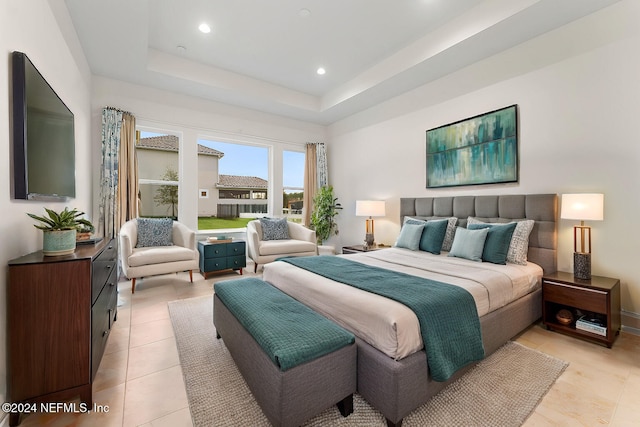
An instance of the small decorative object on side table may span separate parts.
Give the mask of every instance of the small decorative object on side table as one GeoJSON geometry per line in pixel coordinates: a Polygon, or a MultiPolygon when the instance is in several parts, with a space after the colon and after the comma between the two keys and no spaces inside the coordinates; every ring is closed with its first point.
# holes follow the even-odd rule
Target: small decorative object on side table
{"type": "Polygon", "coordinates": [[[597,276],[593,276],[588,280],[576,278],[572,273],[558,272],[545,275],[542,280],[543,296],[543,322],[547,328],[603,344],[610,348],[613,344],[620,331],[621,323],[620,285],[619,279],[597,276]],[[570,323],[563,320],[568,318],[566,311],[572,315],[570,323]]]}
{"type": "Polygon", "coordinates": [[[368,246],[366,245],[354,245],[350,246],[343,246],[342,249],[342,253],[345,254],[351,254],[363,252],[374,251],[382,249],[386,247],[387,246],[381,245],[368,246]]]}
{"type": "Polygon", "coordinates": [[[199,261],[199,268],[202,275],[207,279],[207,274],[212,272],[232,269],[233,270],[239,270],[240,275],[242,275],[242,268],[246,267],[246,243],[243,241],[234,241],[230,239],[220,239],[217,241],[198,241],[199,261]]]}

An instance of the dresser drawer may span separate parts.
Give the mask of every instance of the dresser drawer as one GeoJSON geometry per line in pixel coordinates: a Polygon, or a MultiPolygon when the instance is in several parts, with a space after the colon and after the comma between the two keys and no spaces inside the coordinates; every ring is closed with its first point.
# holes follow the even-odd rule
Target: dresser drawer
{"type": "Polygon", "coordinates": [[[245,242],[235,242],[227,245],[227,256],[229,256],[246,255],[245,250],[245,242]]]}
{"type": "Polygon", "coordinates": [[[246,267],[246,257],[243,253],[242,255],[235,256],[231,256],[227,258],[227,268],[234,269],[238,269],[246,267]]]}
{"type": "Polygon", "coordinates": [[[95,261],[101,262],[106,261],[116,261],[117,257],[117,247],[114,239],[108,243],[104,250],[98,255],[95,261]]]}
{"type": "Polygon", "coordinates": [[[217,258],[204,259],[204,270],[202,271],[208,272],[227,269],[227,257],[217,258]]]}
{"type": "Polygon", "coordinates": [[[590,289],[562,283],[545,280],[543,283],[543,288],[544,300],[573,307],[579,307],[583,310],[606,314],[608,309],[607,292],[596,289],[590,289]]]}
{"type": "Polygon", "coordinates": [[[92,343],[92,379],[94,378],[100,363],[108,339],[115,314],[117,299],[117,291],[116,286],[105,286],[98,298],[91,311],[92,343]]]}
{"type": "Polygon", "coordinates": [[[204,258],[212,258],[223,257],[227,255],[227,247],[230,245],[224,244],[210,244],[208,245],[203,245],[202,247],[204,251],[204,258]]]}
{"type": "Polygon", "coordinates": [[[94,261],[92,268],[92,306],[95,302],[106,283],[107,284],[113,286],[117,285],[116,261],[94,261]]]}

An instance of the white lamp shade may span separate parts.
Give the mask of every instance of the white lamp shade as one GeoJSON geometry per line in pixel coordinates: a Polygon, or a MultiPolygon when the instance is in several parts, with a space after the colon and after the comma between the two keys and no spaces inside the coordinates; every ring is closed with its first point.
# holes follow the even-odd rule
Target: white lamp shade
{"type": "Polygon", "coordinates": [[[561,200],[561,219],[586,220],[603,220],[604,196],[603,194],[563,194],[561,200]]]}
{"type": "Polygon", "coordinates": [[[385,201],[370,201],[367,200],[363,201],[356,201],[356,216],[361,216],[380,217],[385,216],[385,201]]]}

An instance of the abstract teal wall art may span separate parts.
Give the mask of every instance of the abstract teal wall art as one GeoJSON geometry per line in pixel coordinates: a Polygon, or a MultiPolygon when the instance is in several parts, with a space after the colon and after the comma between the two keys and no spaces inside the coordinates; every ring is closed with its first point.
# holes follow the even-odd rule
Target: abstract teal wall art
{"type": "Polygon", "coordinates": [[[426,132],[426,146],[427,188],[518,182],[518,155],[517,104],[504,108],[435,128],[426,132]]]}

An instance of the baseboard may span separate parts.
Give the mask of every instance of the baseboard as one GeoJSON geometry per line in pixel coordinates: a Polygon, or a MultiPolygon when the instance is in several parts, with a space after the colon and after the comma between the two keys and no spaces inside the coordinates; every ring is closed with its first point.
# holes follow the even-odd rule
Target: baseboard
{"type": "Polygon", "coordinates": [[[622,330],[629,333],[640,336],[640,314],[622,310],[621,315],[622,330]]]}

